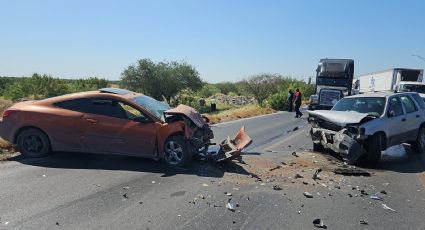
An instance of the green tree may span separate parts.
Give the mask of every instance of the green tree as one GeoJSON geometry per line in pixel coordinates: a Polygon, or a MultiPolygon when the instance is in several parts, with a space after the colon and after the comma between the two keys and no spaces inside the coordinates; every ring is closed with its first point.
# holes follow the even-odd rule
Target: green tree
{"type": "Polygon", "coordinates": [[[254,96],[257,101],[259,105],[263,105],[264,100],[270,95],[277,92],[279,89],[279,87],[284,80],[280,75],[272,74],[258,74],[260,75],[256,75],[249,77],[249,78],[242,81],[244,86],[245,90],[254,96]]]}
{"type": "Polygon", "coordinates": [[[136,62],[138,63],[128,66],[121,75],[121,86],[130,90],[143,93],[160,100],[164,95],[168,101],[180,91],[184,89],[189,89],[195,91],[199,90],[204,85],[198,73],[194,67],[185,62],[180,63],[175,61],[168,62],[167,61],[155,63],[149,59],[141,59],[136,62]]]}

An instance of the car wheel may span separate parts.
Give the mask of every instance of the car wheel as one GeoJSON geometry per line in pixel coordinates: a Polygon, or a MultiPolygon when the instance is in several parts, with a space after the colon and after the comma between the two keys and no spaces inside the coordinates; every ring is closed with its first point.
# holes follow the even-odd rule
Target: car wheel
{"type": "Polygon", "coordinates": [[[47,156],[51,152],[50,149],[50,143],[48,137],[41,131],[37,129],[31,128],[30,129],[26,129],[19,133],[17,139],[17,145],[20,152],[24,155],[28,157],[32,157],[34,158],[47,156]]]}
{"type": "Polygon", "coordinates": [[[412,149],[414,153],[423,153],[425,150],[425,129],[424,127],[420,127],[416,141],[412,143],[412,149]]]}
{"type": "Polygon", "coordinates": [[[313,151],[318,152],[323,152],[324,149],[322,144],[318,143],[314,143],[313,141],[313,151]]]}
{"type": "Polygon", "coordinates": [[[381,135],[377,134],[374,135],[368,139],[367,151],[364,157],[367,164],[371,166],[376,166],[379,162],[381,158],[382,140],[381,135]]]}
{"type": "Polygon", "coordinates": [[[169,138],[168,138],[166,142],[165,141],[164,152],[164,158],[165,162],[169,165],[181,167],[187,165],[190,161],[192,157],[192,149],[189,142],[182,136],[173,136],[169,138]]]}

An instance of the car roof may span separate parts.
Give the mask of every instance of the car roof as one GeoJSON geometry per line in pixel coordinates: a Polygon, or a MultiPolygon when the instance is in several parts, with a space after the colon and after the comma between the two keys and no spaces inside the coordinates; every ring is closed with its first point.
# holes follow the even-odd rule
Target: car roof
{"type": "Polygon", "coordinates": [[[74,99],[75,98],[89,98],[103,96],[107,95],[108,96],[112,98],[130,99],[131,98],[143,95],[144,94],[137,93],[123,89],[115,88],[104,88],[97,91],[90,91],[80,92],[62,95],[61,96],[53,97],[38,101],[37,103],[42,104],[46,103],[49,104],[61,101],[74,99]]]}
{"type": "Polygon", "coordinates": [[[354,96],[344,97],[347,98],[354,98],[371,97],[380,97],[387,98],[394,95],[407,94],[418,94],[414,92],[401,92],[397,93],[389,91],[384,91],[382,92],[373,92],[375,93],[370,92],[362,94],[352,95],[354,96]]]}

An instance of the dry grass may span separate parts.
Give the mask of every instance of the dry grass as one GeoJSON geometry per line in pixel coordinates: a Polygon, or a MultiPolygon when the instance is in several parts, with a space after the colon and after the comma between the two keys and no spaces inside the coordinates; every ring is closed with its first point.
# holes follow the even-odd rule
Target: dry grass
{"type": "Polygon", "coordinates": [[[2,115],[4,111],[5,110],[13,105],[13,102],[9,100],[7,100],[0,98],[0,115],[2,115]]]}
{"type": "Polygon", "coordinates": [[[275,110],[268,108],[261,107],[257,105],[249,105],[242,107],[228,110],[217,113],[211,114],[203,114],[209,118],[211,124],[214,124],[227,121],[235,120],[243,118],[251,117],[260,115],[269,114],[275,112],[275,110]]]}

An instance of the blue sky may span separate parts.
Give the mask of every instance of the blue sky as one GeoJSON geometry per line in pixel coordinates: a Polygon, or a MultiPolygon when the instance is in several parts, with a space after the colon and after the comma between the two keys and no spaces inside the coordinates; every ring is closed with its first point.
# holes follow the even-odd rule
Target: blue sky
{"type": "Polygon", "coordinates": [[[118,80],[124,68],[142,58],[149,58],[155,61],[170,60],[185,61],[195,66],[203,79],[209,82],[236,81],[258,73],[275,73],[304,79],[315,74],[314,70],[320,58],[351,58],[355,60],[355,75],[396,67],[425,68],[425,62],[411,54],[417,54],[425,57],[425,0],[397,1],[383,0],[329,1],[301,0],[293,1],[209,0],[104,1],[78,1],[44,0],[22,1],[0,0],[0,76],[28,76],[35,72],[49,74],[56,77],[72,78],[95,76],[118,80]]]}

